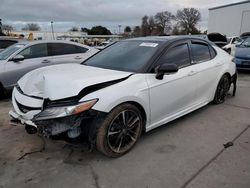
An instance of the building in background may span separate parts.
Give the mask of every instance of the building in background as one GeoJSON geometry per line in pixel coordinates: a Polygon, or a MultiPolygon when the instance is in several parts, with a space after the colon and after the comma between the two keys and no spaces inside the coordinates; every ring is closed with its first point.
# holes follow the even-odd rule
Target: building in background
{"type": "Polygon", "coordinates": [[[239,36],[243,33],[246,32],[250,32],[250,0],[246,1],[239,2],[212,8],[209,9],[209,18],[208,29],[208,33],[217,32],[227,35],[228,37],[233,36],[239,36]]]}

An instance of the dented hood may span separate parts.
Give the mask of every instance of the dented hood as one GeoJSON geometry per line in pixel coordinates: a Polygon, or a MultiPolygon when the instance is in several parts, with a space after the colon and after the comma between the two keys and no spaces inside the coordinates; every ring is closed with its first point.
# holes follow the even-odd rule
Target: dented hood
{"type": "Polygon", "coordinates": [[[89,86],[97,84],[115,80],[124,78],[132,74],[128,72],[117,71],[106,69],[99,68],[78,64],[65,64],[63,65],[58,65],[41,68],[30,72],[23,77],[18,81],[18,84],[23,93],[30,96],[34,96],[44,98],[48,98],[51,100],[56,100],[71,97],[78,95],[81,90],[89,86]]]}

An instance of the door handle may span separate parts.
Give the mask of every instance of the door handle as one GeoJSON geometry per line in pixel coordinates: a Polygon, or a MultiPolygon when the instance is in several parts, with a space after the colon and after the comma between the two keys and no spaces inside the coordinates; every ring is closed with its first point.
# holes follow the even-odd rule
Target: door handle
{"type": "Polygon", "coordinates": [[[197,72],[193,70],[191,70],[188,74],[188,76],[191,76],[196,74],[197,72]]]}
{"type": "Polygon", "coordinates": [[[43,63],[50,63],[51,61],[47,59],[46,59],[41,62],[43,63]]]}
{"type": "Polygon", "coordinates": [[[82,57],[78,56],[76,56],[75,59],[78,60],[82,59],[82,57]]]}

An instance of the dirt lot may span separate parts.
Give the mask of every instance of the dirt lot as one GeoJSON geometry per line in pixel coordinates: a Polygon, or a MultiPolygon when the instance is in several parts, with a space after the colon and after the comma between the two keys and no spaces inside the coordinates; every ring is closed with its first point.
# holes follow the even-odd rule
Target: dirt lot
{"type": "Polygon", "coordinates": [[[239,78],[237,95],[234,99],[229,95],[225,104],[219,105],[209,105],[184,117],[143,135],[134,149],[126,155],[117,159],[111,159],[104,156],[95,151],[89,152],[86,146],[81,144],[68,144],[62,141],[53,141],[41,138],[36,135],[27,135],[23,127],[13,127],[9,125],[8,111],[11,107],[11,103],[9,99],[0,101],[0,188],[5,187],[69,187],[106,188],[127,187],[146,188],[171,187],[182,188],[186,187],[203,188],[220,188],[224,187],[229,188],[250,188],[250,182],[250,73],[241,73],[239,78]],[[223,145],[231,140],[234,145],[225,149],[223,145]]]}

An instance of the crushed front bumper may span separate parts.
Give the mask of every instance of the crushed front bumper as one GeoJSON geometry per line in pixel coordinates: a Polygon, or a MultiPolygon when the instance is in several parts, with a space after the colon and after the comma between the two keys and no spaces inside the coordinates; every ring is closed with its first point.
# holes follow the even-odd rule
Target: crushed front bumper
{"type": "Polygon", "coordinates": [[[106,113],[94,110],[89,110],[76,115],[72,115],[70,116],[51,119],[43,120],[39,120],[41,121],[36,120],[36,115],[42,112],[42,107],[44,102],[43,99],[40,99],[25,95],[18,89],[14,88],[12,98],[13,109],[8,113],[11,117],[11,125],[24,125],[27,132],[31,134],[38,132],[44,136],[49,137],[57,135],[64,133],[68,133],[67,134],[69,138],[75,138],[83,134],[87,139],[87,140],[92,142],[94,140],[97,128],[101,123],[100,123],[106,115],[106,113]]]}

